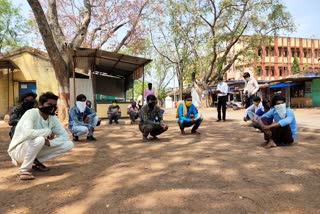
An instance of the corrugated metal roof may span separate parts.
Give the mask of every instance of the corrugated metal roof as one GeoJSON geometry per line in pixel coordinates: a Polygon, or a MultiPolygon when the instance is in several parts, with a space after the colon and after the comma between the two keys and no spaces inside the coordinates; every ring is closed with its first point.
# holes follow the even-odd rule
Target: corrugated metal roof
{"type": "Polygon", "coordinates": [[[132,74],[134,79],[139,79],[143,74],[143,67],[152,61],[151,59],[142,58],[111,52],[95,49],[81,48],[77,48],[79,49],[74,50],[73,56],[74,56],[75,67],[77,72],[88,72],[92,66],[95,66],[95,70],[112,76],[124,77],[128,76],[132,74]]]}

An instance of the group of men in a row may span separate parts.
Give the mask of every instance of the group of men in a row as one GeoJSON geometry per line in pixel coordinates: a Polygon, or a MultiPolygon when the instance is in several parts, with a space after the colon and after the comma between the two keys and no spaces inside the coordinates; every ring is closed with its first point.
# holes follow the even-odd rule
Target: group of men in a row
{"type": "MultiPolygon", "coordinates": [[[[13,126],[10,132],[11,141],[8,151],[13,163],[22,162],[18,176],[21,180],[27,180],[34,179],[30,169],[45,171],[49,169],[42,163],[45,161],[71,150],[73,146],[73,142],[69,140],[68,134],[56,116],[57,104],[58,97],[51,92],[40,95],[39,102],[36,107],[36,94],[28,93],[21,98],[22,103],[12,111],[9,124],[13,126]]],[[[263,131],[265,135],[265,142],[263,146],[266,148],[270,148],[282,145],[288,145],[292,143],[296,135],[297,127],[293,111],[286,107],[285,98],[281,96],[277,95],[272,98],[271,106],[266,100],[261,103],[260,97],[252,97],[253,103],[245,111],[244,121],[251,120],[255,126],[263,131]]],[[[93,134],[96,127],[100,122],[95,111],[91,107],[91,102],[88,102],[85,95],[81,94],[76,97],[76,105],[71,108],[69,112],[69,122],[68,127],[72,134],[74,141],[78,141],[80,135],[87,134],[87,140],[95,140],[93,134]]],[[[157,103],[157,99],[152,93],[146,97],[146,104],[142,106],[139,112],[140,121],[139,124],[139,129],[142,133],[142,140],[145,142],[158,139],[157,136],[168,130],[168,126],[163,122],[163,113],[157,103]]],[[[203,120],[197,109],[192,102],[192,96],[186,96],[184,100],[178,103],[177,112],[178,124],[182,135],[186,135],[185,128],[192,126],[191,134],[200,134],[197,130],[203,120]]],[[[226,93],[220,90],[219,93],[226,93]]]]}

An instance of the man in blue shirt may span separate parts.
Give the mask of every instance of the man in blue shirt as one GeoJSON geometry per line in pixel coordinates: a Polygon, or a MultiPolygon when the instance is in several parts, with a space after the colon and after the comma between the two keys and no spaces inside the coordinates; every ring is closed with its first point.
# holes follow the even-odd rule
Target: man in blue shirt
{"type": "Polygon", "coordinates": [[[193,126],[192,131],[191,129],[191,134],[200,134],[197,130],[203,120],[202,116],[198,114],[198,110],[197,109],[192,103],[192,99],[191,95],[187,95],[184,102],[180,102],[178,105],[177,114],[178,112],[178,122],[181,132],[182,135],[186,135],[185,134],[184,128],[187,127],[193,126]]]}
{"type": "Polygon", "coordinates": [[[82,94],[81,94],[76,97],[76,105],[70,108],[69,113],[69,128],[73,136],[73,140],[75,141],[79,141],[79,136],[83,134],[87,134],[87,140],[91,141],[95,141],[96,140],[93,136],[93,134],[94,130],[98,123],[98,117],[96,117],[96,113],[89,108],[86,104],[86,96],[82,94]]]}
{"type": "Polygon", "coordinates": [[[297,130],[297,126],[294,114],[292,109],[286,107],[285,98],[280,95],[275,95],[272,99],[272,104],[273,108],[269,110],[269,111],[258,118],[259,124],[267,137],[267,141],[262,146],[267,149],[278,146],[283,146],[292,144],[296,135],[297,130]],[[273,118],[274,122],[267,121],[271,118],[273,118]]]}

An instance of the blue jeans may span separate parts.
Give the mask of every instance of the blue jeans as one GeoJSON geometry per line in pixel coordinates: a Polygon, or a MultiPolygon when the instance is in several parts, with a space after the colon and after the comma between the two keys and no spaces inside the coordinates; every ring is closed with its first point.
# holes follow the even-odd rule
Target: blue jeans
{"type": "MultiPolygon", "coordinates": [[[[93,134],[93,132],[89,130],[90,129],[86,126],[81,126],[73,125],[71,131],[74,136],[79,136],[84,134],[88,134],[88,136],[92,136],[93,134]]],[[[90,125],[90,127],[95,128],[97,124],[99,119],[98,118],[96,115],[88,115],[89,118],[88,125],[90,125]]]]}
{"type": "Polygon", "coordinates": [[[109,123],[113,123],[112,122],[113,119],[116,123],[117,122],[121,115],[121,113],[118,113],[114,114],[108,114],[109,123]]]}

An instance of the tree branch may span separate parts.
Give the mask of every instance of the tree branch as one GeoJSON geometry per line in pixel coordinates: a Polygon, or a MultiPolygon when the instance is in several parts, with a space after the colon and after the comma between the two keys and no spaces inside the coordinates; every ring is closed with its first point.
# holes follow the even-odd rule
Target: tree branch
{"type": "Polygon", "coordinates": [[[125,43],[127,40],[134,32],[138,23],[139,23],[140,18],[142,17],[142,13],[147,4],[148,4],[149,0],[146,0],[145,2],[140,9],[138,15],[133,24],[132,27],[127,33],[122,40],[115,49],[114,52],[119,52],[119,51],[125,43]]]}
{"type": "Polygon", "coordinates": [[[84,18],[81,25],[78,30],[78,31],[72,41],[70,45],[72,47],[80,47],[85,38],[85,37],[87,33],[89,24],[90,24],[91,18],[91,8],[90,1],[88,0],[83,0],[84,6],[84,18]]]}

